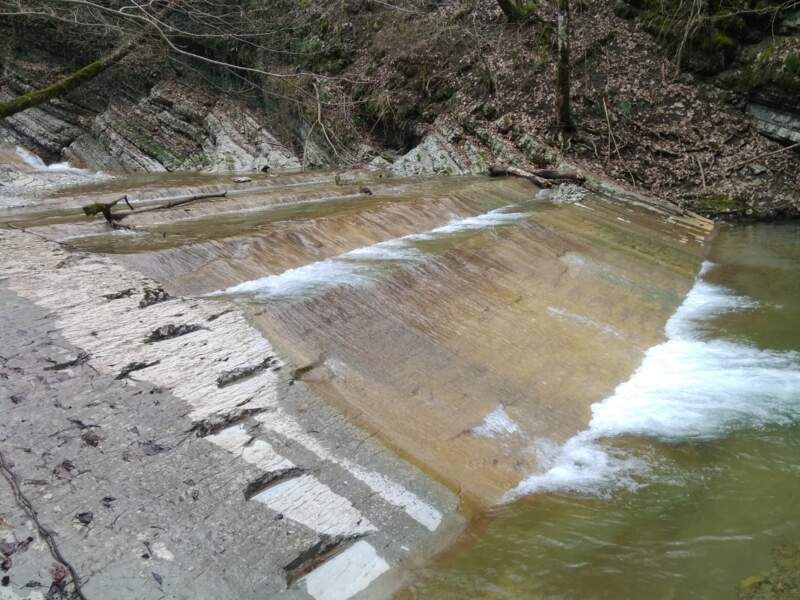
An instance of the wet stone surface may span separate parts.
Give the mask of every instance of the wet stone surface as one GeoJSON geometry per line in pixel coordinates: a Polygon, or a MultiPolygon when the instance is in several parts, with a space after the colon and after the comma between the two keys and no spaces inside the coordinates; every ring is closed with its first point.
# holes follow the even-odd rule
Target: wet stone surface
{"type": "MultiPolygon", "coordinates": [[[[46,315],[2,286],[0,292],[2,307],[0,377],[0,402],[5,416],[0,445],[44,526],[54,531],[60,550],[79,572],[87,598],[142,598],[143,594],[171,598],[208,597],[254,598],[285,589],[284,575],[277,565],[286,564],[317,540],[313,532],[243,500],[242,492],[256,471],[243,464],[231,469],[235,458],[192,434],[183,403],[151,385],[139,382],[121,383],[83,363],[68,369],[52,370],[51,361],[64,362],[80,352],[60,338],[46,315]],[[87,423],[95,441],[87,444],[87,423]]],[[[7,572],[10,588],[21,598],[50,587],[57,565],[25,513],[16,504],[5,482],[0,487],[0,533],[6,545],[32,541],[11,555],[7,572]]]]}
{"type": "MultiPolygon", "coordinates": [[[[109,275],[107,288],[86,291],[93,265],[79,257],[69,261],[51,245],[30,241],[30,256],[39,251],[39,283],[28,289],[20,276],[24,267],[4,265],[0,289],[0,449],[23,494],[53,537],[62,556],[76,570],[85,598],[212,598],[319,597],[320,581],[334,580],[347,565],[333,563],[336,556],[319,557],[312,550],[327,536],[325,515],[340,503],[358,517],[337,536],[369,544],[375,575],[375,597],[385,597],[397,584],[393,568],[440,542],[386,493],[375,493],[376,479],[363,475],[390,473],[452,514],[456,502],[440,489],[426,491],[421,475],[393,458],[367,434],[350,427],[341,416],[314,401],[301,384],[290,385],[273,369],[243,373],[265,355],[241,358],[230,354],[203,377],[217,390],[217,377],[232,371],[238,374],[219,391],[218,406],[193,405],[184,399],[202,377],[191,371],[193,357],[211,342],[195,338],[206,330],[145,346],[141,332],[155,330],[166,322],[164,316],[197,310],[198,303],[178,298],[141,309],[137,308],[144,283],[135,276],[109,275]],[[224,405],[224,400],[242,393],[240,388],[257,384],[256,377],[272,377],[279,403],[252,409],[224,405]],[[265,447],[281,452],[273,455],[304,476],[270,485],[256,484],[273,468],[265,458],[265,447]],[[64,286],[47,287],[49,269],[71,281],[91,300],[81,303],[64,286]],[[268,423],[277,410],[298,427],[296,432],[277,433],[268,423]],[[135,328],[99,312],[103,306],[134,316],[135,328]],[[184,370],[172,369],[173,385],[158,370],[171,360],[183,361],[184,370]],[[218,436],[247,432],[242,445],[225,445],[218,436]],[[35,290],[41,299],[35,304],[10,287],[15,280],[17,289],[35,290]],[[306,485],[287,500],[281,487],[297,481],[306,485]],[[361,469],[358,480],[338,458],[342,456],[361,469]],[[132,286],[136,291],[111,300],[103,296],[132,286]],[[149,360],[136,360],[142,348],[158,348],[149,360]],[[63,331],[86,341],[82,349],[64,338],[63,331]],[[208,419],[216,424],[201,436],[196,428],[208,419]],[[300,558],[313,554],[316,562],[307,564],[300,558]]],[[[3,599],[42,599],[55,583],[57,593],[72,593],[71,576],[53,555],[5,480],[0,480],[0,540],[3,552],[3,599]]],[[[235,314],[214,304],[201,315],[223,337],[235,314]]],[[[23,242],[30,236],[13,233],[0,240],[23,242]]],[[[231,354],[248,345],[241,342],[232,344],[231,354]]],[[[272,388],[257,388],[268,401],[272,388]]],[[[199,388],[195,393],[200,400],[207,397],[199,388]]]]}

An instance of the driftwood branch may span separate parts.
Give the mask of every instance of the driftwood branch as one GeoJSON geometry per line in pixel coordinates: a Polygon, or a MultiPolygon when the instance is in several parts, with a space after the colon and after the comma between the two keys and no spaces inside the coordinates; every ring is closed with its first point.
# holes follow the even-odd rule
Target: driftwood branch
{"type": "Polygon", "coordinates": [[[145,212],[153,210],[163,210],[172,208],[193,202],[199,200],[214,198],[222,198],[227,197],[227,190],[222,192],[214,192],[177,198],[165,204],[140,210],[139,212],[145,212]]]}
{"type": "Polygon", "coordinates": [[[117,227],[118,225],[117,221],[123,219],[125,215],[115,214],[112,213],[112,208],[121,201],[125,202],[131,210],[134,210],[126,195],[111,202],[107,203],[95,203],[83,206],[83,212],[88,216],[94,216],[98,214],[102,214],[106,221],[113,227],[117,227]]]}
{"type": "Polygon", "coordinates": [[[551,188],[555,183],[564,182],[570,182],[581,184],[586,180],[575,171],[568,171],[548,169],[543,169],[531,171],[527,171],[513,166],[497,165],[492,165],[489,170],[490,177],[513,176],[523,178],[528,180],[540,187],[545,188],[551,188]]]}
{"type": "Polygon", "coordinates": [[[779,154],[800,147],[800,142],[799,142],[783,147],[777,150],[773,151],[750,158],[726,169],[729,172],[735,171],[753,162],[779,154]]]}
{"type": "MultiPolygon", "coordinates": [[[[98,214],[102,214],[106,221],[114,228],[125,227],[119,223],[131,213],[113,213],[112,208],[120,202],[124,201],[132,212],[135,210],[127,195],[108,203],[95,203],[83,206],[83,212],[88,216],[94,216],[98,214]]],[[[140,213],[168,209],[187,204],[199,200],[213,198],[227,197],[227,190],[222,192],[216,192],[180,197],[164,204],[145,208],[138,211],[140,213]]]]}

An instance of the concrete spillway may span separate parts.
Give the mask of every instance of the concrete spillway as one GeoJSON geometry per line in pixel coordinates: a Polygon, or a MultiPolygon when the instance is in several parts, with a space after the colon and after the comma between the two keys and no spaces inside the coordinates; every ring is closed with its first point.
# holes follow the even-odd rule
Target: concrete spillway
{"type": "MultiPolygon", "coordinates": [[[[115,373],[135,359],[139,366],[135,377],[171,390],[191,407],[187,414],[211,434],[204,439],[256,466],[279,484],[252,487],[249,497],[315,533],[345,544],[351,560],[338,559],[341,569],[358,568],[365,578],[354,594],[388,578],[395,565],[406,563],[398,543],[420,557],[436,549],[458,527],[454,501],[438,481],[475,508],[492,506],[539,468],[535,447],[544,440],[563,442],[589,423],[590,405],[606,397],[633,373],[647,349],[662,340],[665,322],[681,302],[701,264],[712,227],[710,222],[621,193],[589,193],[578,201],[559,204],[544,198],[527,181],[472,178],[393,180],[362,174],[343,185],[324,175],[292,176],[252,182],[238,194],[167,209],[133,213],[124,220],[132,229],[112,232],[75,216],[79,205],[117,195],[117,181],[7,216],[12,223],[63,244],[74,256],[96,255],[102,266],[66,274],[54,259],[51,275],[32,284],[18,273],[14,291],[55,312],[61,299],[48,277],[68,288],[75,277],[85,277],[84,284],[136,289],[143,274],[161,284],[182,305],[158,304],[159,317],[142,325],[142,312],[129,319],[126,305],[97,300],[98,292],[83,293],[81,302],[92,302],[94,325],[87,327],[78,309],[61,317],[62,326],[72,344],[90,351],[97,369],[115,373]],[[126,347],[128,339],[168,323],[203,324],[170,342],[169,355],[153,354],[156,344],[126,347]],[[305,414],[306,406],[344,418],[333,434],[305,414]],[[362,506],[371,493],[403,517],[381,519],[362,506]],[[368,495],[350,497],[348,488],[328,481],[334,468],[368,495]],[[348,440],[369,439],[372,461],[365,465],[348,440]],[[403,541],[390,541],[405,518],[420,530],[403,541]],[[312,473],[305,464],[312,456],[320,465],[312,473]],[[268,354],[276,358],[267,366],[257,361],[268,354]],[[265,434],[252,437],[251,425],[265,434]],[[366,182],[372,194],[358,191],[366,182]]],[[[319,552],[321,560],[288,571],[284,585],[323,599],[326,577],[337,577],[333,553],[319,552]]],[[[155,199],[176,192],[147,183],[138,195],[155,199]]],[[[22,233],[3,233],[9,251],[23,252],[22,233]]],[[[204,190],[218,183],[201,181],[204,190]]]]}
{"type": "Polygon", "coordinates": [[[490,505],[537,467],[530,446],[539,439],[565,440],[588,423],[590,405],[606,396],[634,371],[646,349],[661,340],[664,324],[690,286],[703,254],[708,224],[594,195],[579,203],[560,206],[535,198],[534,187],[522,180],[449,179],[377,187],[373,196],[353,196],[323,183],[301,191],[281,189],[238,200],[245,211],[230,212],[229,202],[209,202],[181,215],[147,214],[131,221],[144,228],[144,235],[97,236],[72,242],[79,247],[114,250],[123,261],[169,285],[173,293],[196,294],[225,290],[245,303],[252,322],[296,364],[316,366],[308,380],[315,393],[335,403],[387,443],[453,486],[490,505]]]}

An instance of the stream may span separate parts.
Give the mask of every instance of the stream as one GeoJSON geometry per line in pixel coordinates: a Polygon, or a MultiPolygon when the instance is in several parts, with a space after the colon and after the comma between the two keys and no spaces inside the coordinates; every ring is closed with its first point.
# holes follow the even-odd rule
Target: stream
{"type": "Polygon", "coordinates": [[[543,469],[518,485],[515,501],[494,510],[471,528],[459,544],[418,575],[416,598],[509,598],[610,599],[735,598],[741,581],[772,567],[774,553],[800,540],[800,244],[800,225],[788,223],[743,226],[722,231],[692,291],[666,326],[667,341],[649,350],[639,370],[607,399],[593,406],[591,426],[561,446],[538,448],[543,469]]]}

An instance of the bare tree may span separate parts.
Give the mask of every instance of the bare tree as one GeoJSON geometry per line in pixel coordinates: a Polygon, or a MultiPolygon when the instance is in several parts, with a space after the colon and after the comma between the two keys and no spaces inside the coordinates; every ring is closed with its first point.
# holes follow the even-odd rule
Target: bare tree
{"type": "Polygon", "coordinates": [[[54,21],[89,30],[95,35],[105,36],[114,40],[114,49],[72,73],[42,88],[28,92],[8,101],[0,102],[0,120],[65,95],[96,77],[131,54],[142,48],[147,39],[158,39],[172,53],[236,72],[276,78],[288,78],[306,75],[299,72],[272,72],[257,64],[246,64],[192,50],[186,40],[199,44],[214,42],[231,42],[250,49],[270,50],[264,41],[281,30],[254,31],[260,9],[243,9],[242,3],[231,0],[153,0],[146,2],[119,0],[0,0],[0,18],[44,20],[54,21]]]}
{"type": "Polygon", "coordinates": [[[575,124],[573,118],[570,98],[571,80],[570,31],[571,23],[570,4],[569,0],[558,0],[557,27],[557,75],[555,101],[556,125],[559,133],[562,137],[567,136],[575,131],[575,124]]]}
{"type": "MultiPolygon", "coordinates": [[[[114,50],[103,57],[88,64],[74,72],[43,88],[26,93],[6,102],[0,102],[0,120],[25,110],[42,104],[52,99],[63,96],[96,77],[109,68],[123,59],[136,48],[149,31],[149,28],[144,27],[138,32],[129,34],[114,50]]],[[[168,4],[158,16],[163,17],[168,11],[168,4]]]]}
{"type": "MultiPolygon", "coordinates": [[[[564,138],[575,131],[575,125],[572,113],[570,97],[571,81],[571,58],[570,54],[571,16],[569,0],[555,0],[557,19],[557,52],[556,61],[557,67],[555,105],[555,125],[560,137],[564,138]]],[[[498,0],[498,4],[510,21],[517,21],[530,17],[540,4],[531,0],[498,0]]]]}

